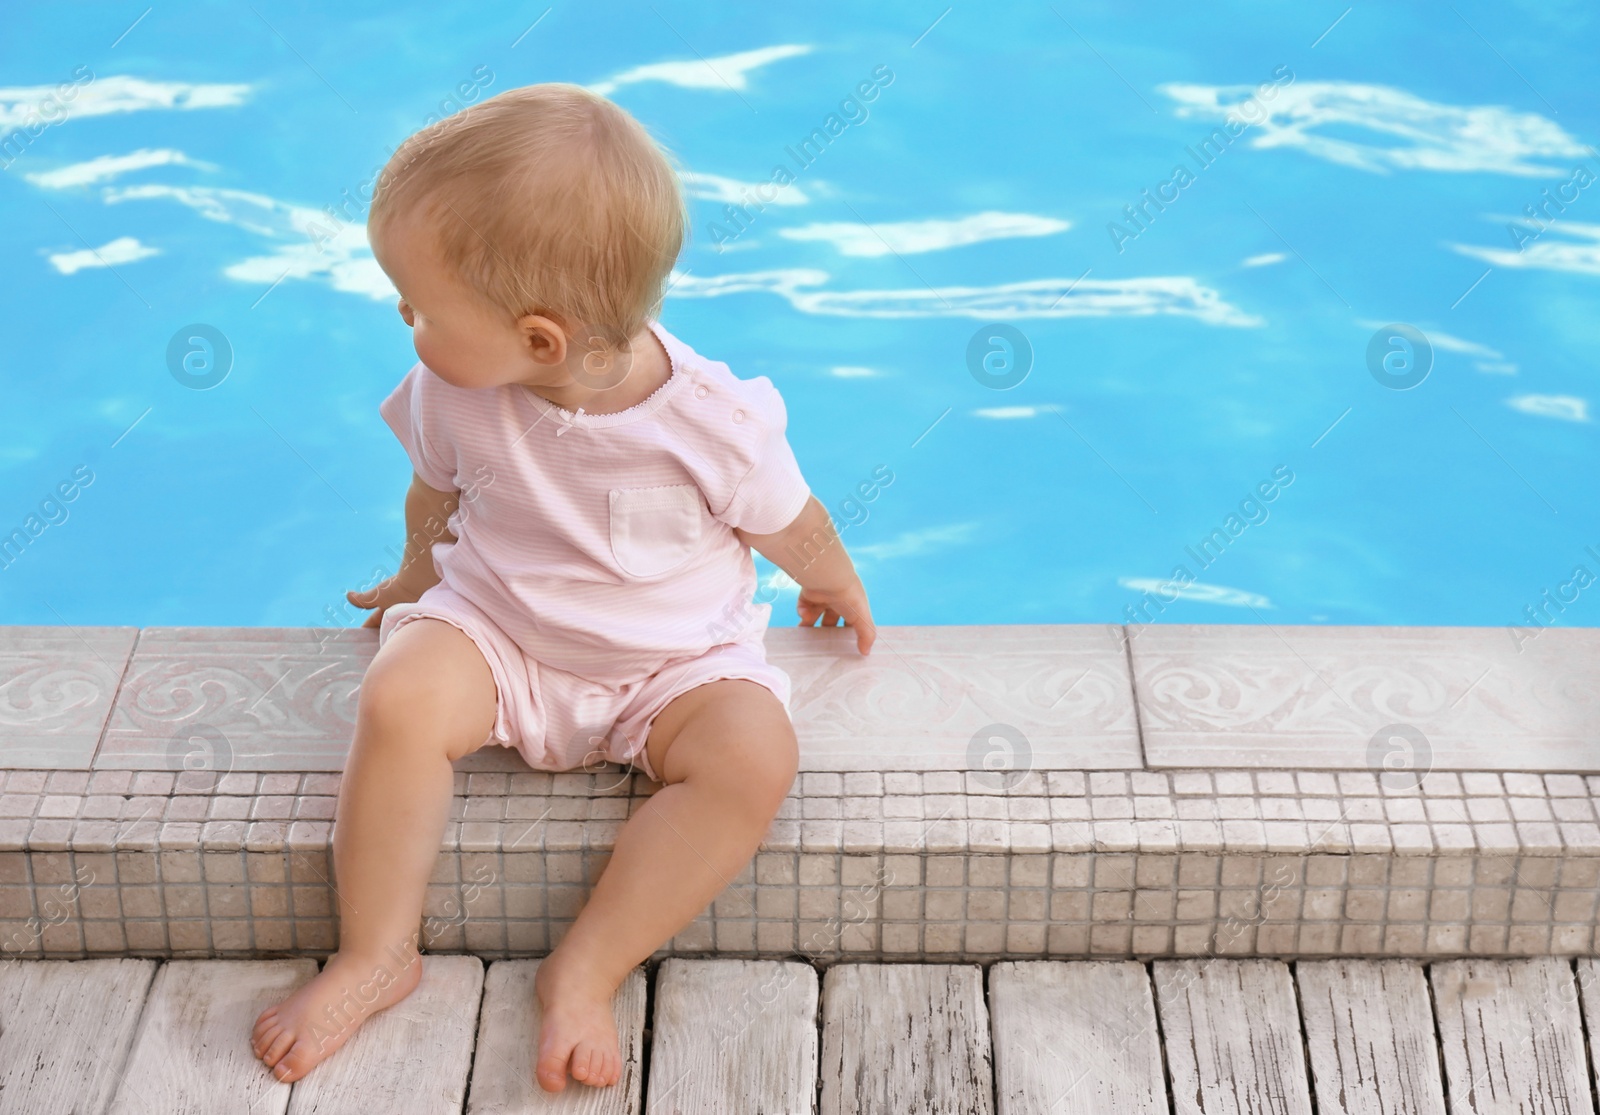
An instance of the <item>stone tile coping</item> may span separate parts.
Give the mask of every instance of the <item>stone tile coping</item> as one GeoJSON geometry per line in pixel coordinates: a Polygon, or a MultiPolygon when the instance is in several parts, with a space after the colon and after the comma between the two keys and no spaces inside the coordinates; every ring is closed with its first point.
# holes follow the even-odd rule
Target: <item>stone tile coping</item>
{"type": "Polygon", "coordinates": [[[1128,629],[1146,759],[1151,767],[1233,766],[1355,769],[1399,759],[1412,769],[1600,771],[1600,631],[1587,629],[1307,627],[1148,625],[1128,629]]]}
{"type": "MultiPolygon", "coordinates": [[[[69,769],[176,770],[197,747],[217,752],[209,766],[219,770],[296,771],[341,769],[352,733],[358,684],[376,648],[376,633],[362,628],[86,628],[0,628],[0,742],[6,766],[69,769]]],[[[1102,626],[884,627],[872,656],[860,656],[849,630],[778,629],[769,633],[770,656],[790,674],[808,769],[964,769],[979,730],[997,722],[1023,737],[1034,766],[1065,769],[1090,765],[1137,768],[1142,761],[1121,629],[1102,626]]],[[[492,747],[476,758],[480,769],[528,770],[517,755],[492,747]]]]}
{"type": "MultiPolygon", "coordinates": [[[[883,627],[872,656],[859,656],[847,629],[774,628],[768,632],[769,655],[793,678],[793,710],[807,771],[961,771],[999,765],[1031,771],[1190,769],[1600,772],[1600,630],[1548,628],[1415,628],[1135,624],[883,627]]],[[[376,647],[375,631],[338,628],[116,628],[0,627],[0,765],[23,769],[171,771],[209,751],[206,766],[219,771],[338,771],[348,748],[359,680],[376,647]]],[[[516,753],[489,747],[466,761],[470,771],[528,772],[516,753]]]]}

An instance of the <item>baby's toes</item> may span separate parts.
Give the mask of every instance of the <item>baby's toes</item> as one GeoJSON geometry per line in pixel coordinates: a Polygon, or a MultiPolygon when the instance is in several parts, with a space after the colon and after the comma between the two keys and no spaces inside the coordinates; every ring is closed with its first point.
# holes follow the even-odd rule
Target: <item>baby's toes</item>
{"type": "Polygon", "coordinates": [[[295,1038],[291,1032],[284,1030],[274,1035],[262,1053],[261,1059],[268,1068],[272,1068],[276,1066],[294,1044],[295,1038]]]}
{"type": "Polygon", "coordinates": [[[540,1084],[546,1091],[559,1092],[566,1086],[569,1062],[572,1054],[572,1045],[553,1044],[542,1048],[536,1066],[536,1076],[540,1084]]]}
{"type": "Polygon", "coordinates": [[[282,1027],[277,1018],[276,1008],[268,1008],[259,1015],[253,1026],[252,1033],[252,1042],[259,1042],[269,1030],[275,1030],[282,1027]]]}
{"type": "Polygon", "coordinates": [[[297,1040],[292,1042],[289,1049],[280,1055],[281,1059],[273,1066],[273,1072],[280,1081],[291,1082],[299,1079],[307,1074],[319,1061],[316,1048],[309,1041],[297,1040]]]}
{"type": "Polygon", "coordinates": [[[284,1033],[284,1027],[276,1021],[256,1030],[252,1035],[251,1040],[252,1049],[258,1057],[262,1056],[278,1037],[284,1033]]]}
{"type": "Polygon", "coordinates": [[[278,1027],[264,1027],[258,1024],[251,1034],[249,1040],[252,1051],[259,1057],[278,1031],[278,1027]]]}
{"type": "Polygon", "coordinates": [[[587,1084],[593,1084],[595,1081],[597,1056],[593,1048],[586,1043],[580,1043],[572,1057],[572,1074],[574,1078],[587,1084]]]}
{"type": "Polygon", "coordinates": [[[587,1074],[583,1082],[593,1087],[607,1087],[615,1082],[617,1059],[615,1055],[600,1042],[590,1047],[587,1074]]]}

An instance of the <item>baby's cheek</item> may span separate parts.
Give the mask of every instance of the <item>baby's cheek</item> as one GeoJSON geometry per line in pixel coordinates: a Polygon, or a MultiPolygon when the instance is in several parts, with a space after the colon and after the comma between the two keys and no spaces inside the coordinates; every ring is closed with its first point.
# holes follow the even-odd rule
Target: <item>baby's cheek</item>
{"type": "Polygon", "coordinates": [[[459,342],[453,342],[437,330],[416,330],[413,340],[420,361],[446,383],[460,387],[469,387],[475,385],[470,378],[471,361],[464,361],[464,354],[459,342]]]}
{"type": "Polygon", "coordinates": [[[420,320],[413,329],[413,343],[419,358],[425,365],[436,372],[440,370],[437,362],[438,350],[433,331],[420,320]]]}

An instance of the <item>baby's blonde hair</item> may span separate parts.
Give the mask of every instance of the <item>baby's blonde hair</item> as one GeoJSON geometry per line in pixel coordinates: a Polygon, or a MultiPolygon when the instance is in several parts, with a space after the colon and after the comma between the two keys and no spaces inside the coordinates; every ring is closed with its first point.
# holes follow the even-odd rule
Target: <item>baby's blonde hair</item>
{"type": "Polygon", "coordinates": [[[479,294],[514,317],[540,312],[586,334],[577,341],[623,348],[660,310],[666,280],[684,242],[689,220],[677,177],[666,153],[634,117],[604,97],[569,83],[542,83],[508,90],[425,128],[404,141],[381,172],[369,212],[369,228],[379,227],[402,211],[425,213],[444,259],[479,294]]]}

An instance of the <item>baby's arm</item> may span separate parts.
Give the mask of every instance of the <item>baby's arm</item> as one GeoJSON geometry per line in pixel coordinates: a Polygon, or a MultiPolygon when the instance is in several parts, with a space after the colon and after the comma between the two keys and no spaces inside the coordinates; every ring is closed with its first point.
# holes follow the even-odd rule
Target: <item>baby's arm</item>
{"type": "Polygon", "coordinates": [[[460,491],[445,492],[429,487],[414,473],[405,501],[406,538],[401,565],[398,571],[369,591],[348,593],[347,597],[353,605],[366,609],[377,609],[366,620],[364,627],[378,627],[387,608],[397,604],[414,602],[440,579],[431,556],[432,545],[439,542],[453,542],[457,539],[448,529],[448,519],[459,505],[460,491]]]}
{"type": "Polygon", "coordinates": [[[802,626],[812,626],[820,615],[823,626],[834,627],[842,616],[846,626],[856,626],[859,653],[868,654],[875,639],[875,627],[870,613],[865,590],[824,506],[812,495],[796,519],[782,531],[761,535],[734,528],[741,540],[778,566],[802,587],[796,607],[802,626]]]}

